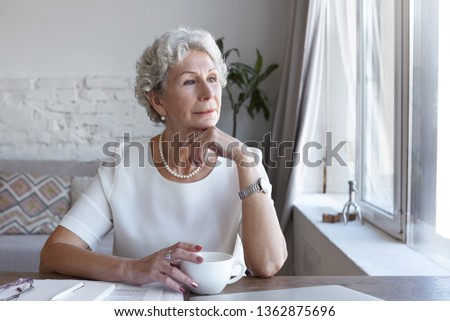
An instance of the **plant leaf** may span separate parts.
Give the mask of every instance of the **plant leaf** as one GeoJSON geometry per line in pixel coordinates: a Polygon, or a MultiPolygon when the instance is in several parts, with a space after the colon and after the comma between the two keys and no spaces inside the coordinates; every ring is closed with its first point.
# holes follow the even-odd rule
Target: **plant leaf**
{"type": "Polygon", "coordinates": [[[270,116],[270,111],[269,106],[268,99],[265,93],[263,92],[261,92],[262,96],[262,107],[264,115],[264,118],[267,120],[269,120],[270,116]]]}
{"type": "Polygon", "coordinates": [[[224,37],[221,37],[215,40],[215,41],[224,58],[224,59],[226,62],[228,58],[231,53],[234,52],[236,53],[239,58],[240,55],[239,50],[235,48],[232,48],[226,51],[224,51],[224,37]]]}
{"type": "Polygon", "coordinates": [[[263,59],[258,49],[256,49],[257,57],[254,68],[257,74],[259,74],[261,71],[263,63],[263,59]]]}
{"type": "Polygon", "coordinates": [[[279,65],[277,64],[271,64],[264,72],[260,77],[260,80],[261,82],[267,78],[273,71],[277,69],[279,65]]]}
{"type": "Polygon", "coordinates": [[[215,41],[218,47],[222,54],[223,54],[223,48],[224,50],[223,43],[224,37],[220,37],[222,38],[215,39],[217,40],[215,41]]]}
{"type": "Polygon", "coordinates": [[[231,52],[235,52],[239,58],[240,55],[239,50],[235,48],[233,48],[228,50],[224,53],[224,57],[225,61],[227,60],[229,55],[230,55],[231,52]]]}
{"type": "Polygon", "coordinates": [[[247,101],[247,98],[244,92],[241,92],[239,95],[238,100],[238,102],[241,106],[245,101],[246,99],[247,101]]]}
{"type": "Polygon", "coordinates": [[[255,114],[257,113],[259,108],[258,105],[258,100],[256,96],[256,92],[255,90],[252,94],[252,96],[249,104],[247,108],[248,112],[252,119],[254,119],[255,114]]]}

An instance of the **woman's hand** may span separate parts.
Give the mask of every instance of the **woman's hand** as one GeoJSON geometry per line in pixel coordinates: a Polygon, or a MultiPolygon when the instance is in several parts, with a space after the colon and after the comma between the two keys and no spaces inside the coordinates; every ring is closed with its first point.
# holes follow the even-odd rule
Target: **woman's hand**
{"type": "Polygon", "coordinates": [[[185,260],[200,264],[204,259],[194,253],[199,251],[203,248],[199,245],[191,244],[189,243],[179,242],[169,247],[163,249],[144,258],[132,260],[129,267],[131,276],[133,283],[140,284],[147,284],[153,282],[158,282],[176,291],[183,292],[185,291],[185,286],[194,287],[199,286],[191,278],[183,273],[179,268],[181,260],[185,260]]]}
{"type": "Polygon", "coordinates": [[[184,145],[184,147],[190,147],[191,149],[190,157],[189,161],[193,164],[200,166],[208,163],[208,150],[211,150],[219,156],[235,161],[239,161],[244,153],[243,143],[237,139],[220,130],[216,127],[211,127],[203,131],[199,131],[190,136],[189,140],[184,145]]]}

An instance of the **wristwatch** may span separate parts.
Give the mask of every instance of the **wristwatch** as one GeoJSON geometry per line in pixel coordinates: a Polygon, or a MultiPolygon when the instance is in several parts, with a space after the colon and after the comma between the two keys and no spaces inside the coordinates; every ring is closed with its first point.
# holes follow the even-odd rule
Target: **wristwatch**
{"type": "Polygon", "coordinates": [[[238,194],[240,199],[242,200],[251,195],[254,193],[261,192],[265,194],[269,193],[270,187],[271,187],[269,182],[265,179],[260,177],[256,183],[254,183],[247,187],[241,190],[238,194]]]}

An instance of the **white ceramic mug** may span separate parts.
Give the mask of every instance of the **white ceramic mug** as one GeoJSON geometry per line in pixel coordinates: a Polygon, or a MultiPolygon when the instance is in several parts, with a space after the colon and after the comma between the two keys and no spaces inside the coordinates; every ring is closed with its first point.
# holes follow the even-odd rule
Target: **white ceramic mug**
{"type": "Polygon", "coordinates": [[[233,263],[233,257],[227,253],[217,252],[201,252],[196,254],[203,257],[204,261],[201,263],[195,263],[187,261],[181,261],[181,271],[192,278],[199,286],[196,288],[191,288],[191,291],[198,294],[215,294],[219,293],[224,289],[226,285],[237,282],[244,274],[245,270],[245,266],[240,262],[233,263]],[[239,274],[231,278],[230,279],[232,271],[235,266],[240,266],[239,274]]]}

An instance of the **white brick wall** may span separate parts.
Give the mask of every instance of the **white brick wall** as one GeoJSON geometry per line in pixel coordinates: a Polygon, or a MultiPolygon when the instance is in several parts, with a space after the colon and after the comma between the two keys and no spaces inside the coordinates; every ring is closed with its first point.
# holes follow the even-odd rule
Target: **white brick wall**
{"type": "Polygon", "coordinates": [[[132,140],[145,139],[161,131],[161,127],[155,126],[148,118],[143,107],[138,105],[134,96],[134,78],[117,76],[108,77],[16,79],[0,79],[0,158],[19,159],[89,160],[103,158],[102,147],[105,142],[113,140],[118,141],[122,140],[124,133],[129,133],[132,140]]]}

